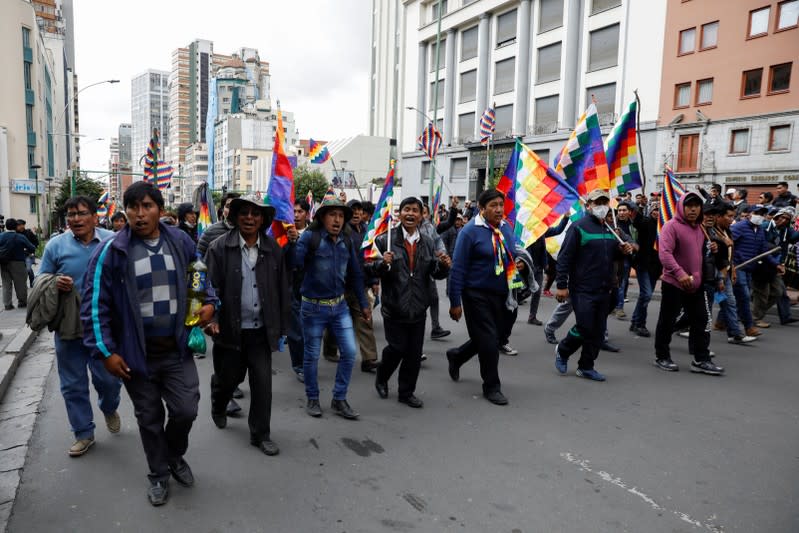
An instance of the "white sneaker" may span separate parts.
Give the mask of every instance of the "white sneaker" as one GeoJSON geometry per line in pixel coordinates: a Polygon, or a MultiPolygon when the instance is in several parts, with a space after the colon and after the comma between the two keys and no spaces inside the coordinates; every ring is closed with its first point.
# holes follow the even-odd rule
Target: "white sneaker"
{"type": "Polygon", "coordinates": [[[428,357],[425,353],[421,354],[421,358],[420,356],[421,361],[425,361],[429,358],[428,357]]]}
{"type": "Polygon", "coordinates": [[[689,339],[690,335],[689,331],[679,331],[677,335],[683,338],[689,339]]]}
{"type": "Polygon", "coordinates": [[[513,356],[517,355],[518,351],[510,346],[509,344],[504,344],[499,347],[499,350],[506,355],[513,356]]]}

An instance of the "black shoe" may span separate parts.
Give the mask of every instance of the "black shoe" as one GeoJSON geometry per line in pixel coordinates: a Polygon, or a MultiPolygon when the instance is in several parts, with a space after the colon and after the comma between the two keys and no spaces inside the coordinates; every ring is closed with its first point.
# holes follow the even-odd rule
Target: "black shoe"
{"type": "Polygon", "coordinates": [[[333,399],[331,402],[331,407],[336,414],[346,419],[351,420],[358,420],[359,414],[352,409],[346,400],[339,400],[333,399]]]}
{"type": "Polygon", "coordinates": [[[226,428],[227,420],[227,414],[216,414],[212,412],[211,417],[213,421],[217,428],[222,429],[226,428]]]}
{"type": "Polygon", "coordinates": [[[416,397],[416,396],[412,394],[404,397],[398,397],[398,402],[405,404],[413,408],[423,408],[423,401],[416,397]]]}
{"type": "Polygon", "coordinates": [[[238,387],[237,386],[232,395],[232,397],[235,399],[240,399],[244,397],[244,394],[242,390],[238,387]]]}
{"type": "Polygon", "coordinates": [[[340,356],[336,354],[336,355],[331,356],[327,355],[323,355],[324,359],[325,359],[330,362],[338,363],[340,360],[340,356]]]}
{"type": "Polygon", "coordinates": [[[781,322],[781,325],[786,325],[795,323],[799,322],[799,319],[793,318],[789,318],[786,320],[781,322]]]}
{"type": "Polygon", "coordinates": [[[388,382],[382,382],[377,379],[375,381],[375,388],[380,398],[385,399],[388,397],[388,382]]]}
{"type": "Polygon", "coordinates": [[[13,310],[15,307],[13,305],[9,304],[10,305],[5,305],[4,309],[7,310],[13,310]]]}
{"type": "Polygon", "coordinates": [[[528,324],[539,326],[543,325],[542,321],[539,320],[535,317],[529,317],[527,321],[528,324]]]}
{"type": "Polygon", "coordinates": [[[620,348],[619,348],[614,345],[613,345],[607,341],[603,341],[603,342],[600,346],[601,350],[612,352],[616,353],[621,351],[620,348]]]}
{"type": "Polygon", "coordinates": [[[665,371],[674,372],[680,371],[678,365],[670,359],[659,359],[659,358],[654,361],[654,365],[660,369],[665,371]]]}
{"type": "Polygon", "coordinates": [[[369,361],[363,361],[361,365],[361,371],[367,373],[375,373],[379,364],[376,360],[369,361]]]}
{"type": "Polygon", "coordinates": [[[269,440],[257,440],[251,439],[251,444],[256,447],[260,449],[265,455],[270,456],[274,456],[279,454],[279,448],[273,441],[269,440]]]}
{"type": "Polygon", "coordinates": [[[498,391],[493,391],[484,393],[484,397],[489,401],[494,404],[499,405],[507,405],[508,401],[506,397],[500,391],[496,390],[498,391]]]}
{"type": "Polygon", "coordinates": [[[306,413],[311,416],[317,418],[322,416],[322,410],[318,399],[314,400],[308,399],[306,407],[306,413]]]}
{"type": "Polygon", "coordinates": [[[235,400],[231,399],[228,404],[226,408],[226,412],[227,416],[238,416],[238,413],[242,410],[239,404],[235,400]]]}
{"type": "Polygon", "coordinates": [[[649,330],[644,326],[634,326],[636,327],[631,327],[630,330],[638,336],[641,337],[645,337],[647,338],[651,336],[651,334],[649,330]]]}
{"type": "Polygon", "coordinates": [[[181,457],[176,464],[168,466],[170,472],[175,480],[180,484],[186,487],[189,487],[193,485],[195,480],[191,469],[187,462],[181,457]]]}
{"type": "Polygon", "coordinates": [[[431,332],[431,339],[438,339],[443,338],[451,334],[451,331],[447,330],[445,330],[440,327],[436,327],[438,328],[433,328],[431,332]]]}
{"type": "Polygon", "coordinates": [[[692,361],[690,371],[696,373],[704,373],[704,374],[720,376],[724,373],[724,368],[716,365],[710,361],[703,361],[699,362],[695,361],[692,361]]]}
{"type": "Polygon", "coordinates": [[[455,361],[455,350],[449,350],[445,353],[448,360],[448,370],[450,378],[455,382],[459,381],[459,367],[455,361]]]}
{"type": "Polygon", "coordinates": [[[21,309],[24,308],[26,308],[27,304],[25,303],[18,303],[18,305],[17,307],[21,309]]]}
{"type": "Polygon", "coordinates": [[[163,505],[168,501],[169,493],[169,484],[168,479],[164,481],[152,482],[147,492],[147,497],[152,506],[159,506],[163,505]]]}

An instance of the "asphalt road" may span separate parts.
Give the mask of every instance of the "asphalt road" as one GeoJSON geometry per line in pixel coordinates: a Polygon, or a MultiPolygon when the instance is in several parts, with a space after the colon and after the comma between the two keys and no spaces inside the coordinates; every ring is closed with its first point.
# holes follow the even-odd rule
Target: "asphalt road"
{"type": "MultiPolygon", "coordinates": [[[[65,453],[71,441],[55,370],[51,371],[9,527],[12,532],[82,531],[307,532],[675,532],[790,532],[799,530],[799,432],[796,360],[799,327],[773,327],[751,347],[731,346],[716,332],[711,347],[728,374],[720,378],[688,373],[687,341],[675,337],[673,358],[683,369],[677,374],[664,373],[651,365],[653,340],[632,337],[626,321],[609,320],[612,339],[624,350],[618,354],[602,353],[596,367],[609,377],[605,384],[576,379],[572,360],[569,376],[559,377],[553,366],[553,348],[544,341],[542,328],[525,324],[526,305],[511,338],[521,355],[502,357],[500,371],[510,406],[497,407],[482,399],[477,360],[463,367],[459,384],[448,378],[444,351],[464,338],[465,326],[442,316],[442,323],[454,331],[445,341],[428,341],[418,392],[426,407],[416,411],[396,402],[396,380],[391,383],[391,398],[381,401],[374,392],[372,376],[355,371],[349,401],[363,415],[353,423],[330,415],[329,404],[334,364],[320,362],[324,418],[314,420],[303,413],[304,391],[291,372],[287,354],[275,354],[272,436],[282,449],[278,457],[266,457],[248,443],[247,419],[230,420],[226,430],[218,430],[210,421],[209,392],[210,358],[199,361],[203,396],[187,456],[198,481],[190,490],[173,483],[169,504],[155,509],[146,501],[146,465],[130,403],[123,392],[123,433],[111,436],[100,423],[95,447],[83,458],[71,459],[65,453]]],[[[541,315],[548,316],[554,302],[544,298],[541,315]]],[[[650,327],[654,329],[658,302],[652,301],[650,327]]],[[[378,345],[383,345],[382,326],[377,322],[378,345]]]]}

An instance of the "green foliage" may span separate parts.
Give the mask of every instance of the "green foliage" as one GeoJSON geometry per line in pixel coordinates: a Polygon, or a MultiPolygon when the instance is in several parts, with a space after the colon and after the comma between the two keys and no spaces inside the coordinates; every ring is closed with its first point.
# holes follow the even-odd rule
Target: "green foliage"
{"type": "Polygon", "coordinates": [[[313,169],[307,165],[303,165],[294,169],[294,186],[296,199],[304,199],[310,189],[311,190],[315,201],[320,202],[323,198],[330,185],[322,172],[317,169],[313,169]]]}
{"type": "Polygon", "coordinates": [[[504,172],[504,169],[500,168],[495,168],[492,175],[488,181],[486,185],[486,190],[492,189],[496,188],[496,187],[504,172]]]}
{"type": "MultiPolygon", "coordinates": [[[[76,196],[81,195],[91,198],[95,201],[99,198],[103,191],[104,187],[102,183],[93,180],[85,177],[78,177],[76,180],[76,196]]],[[[70,179],[64,179],[53,200],[52,209],[56,220],[63,220],[65,214],[63,206],[70,197],[70,179]]]]}

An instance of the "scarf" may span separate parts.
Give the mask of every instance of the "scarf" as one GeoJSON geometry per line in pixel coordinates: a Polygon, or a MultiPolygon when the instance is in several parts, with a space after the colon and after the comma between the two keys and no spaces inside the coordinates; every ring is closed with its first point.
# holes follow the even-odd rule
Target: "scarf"
{"type": "Polygon", "coordinates": [[[488,225],[492,232],[492,242],[494,254],[494,262],[495,274],[498,276],[504,272],[506,277],[509,293],[506,303],[506,307],[510,310],[516,309],[518,305],[513,295],[514,289],[523,288],[523,283],[516,267],[514,259],[507,246],[505,238],[499,228],[488,225]]]}

